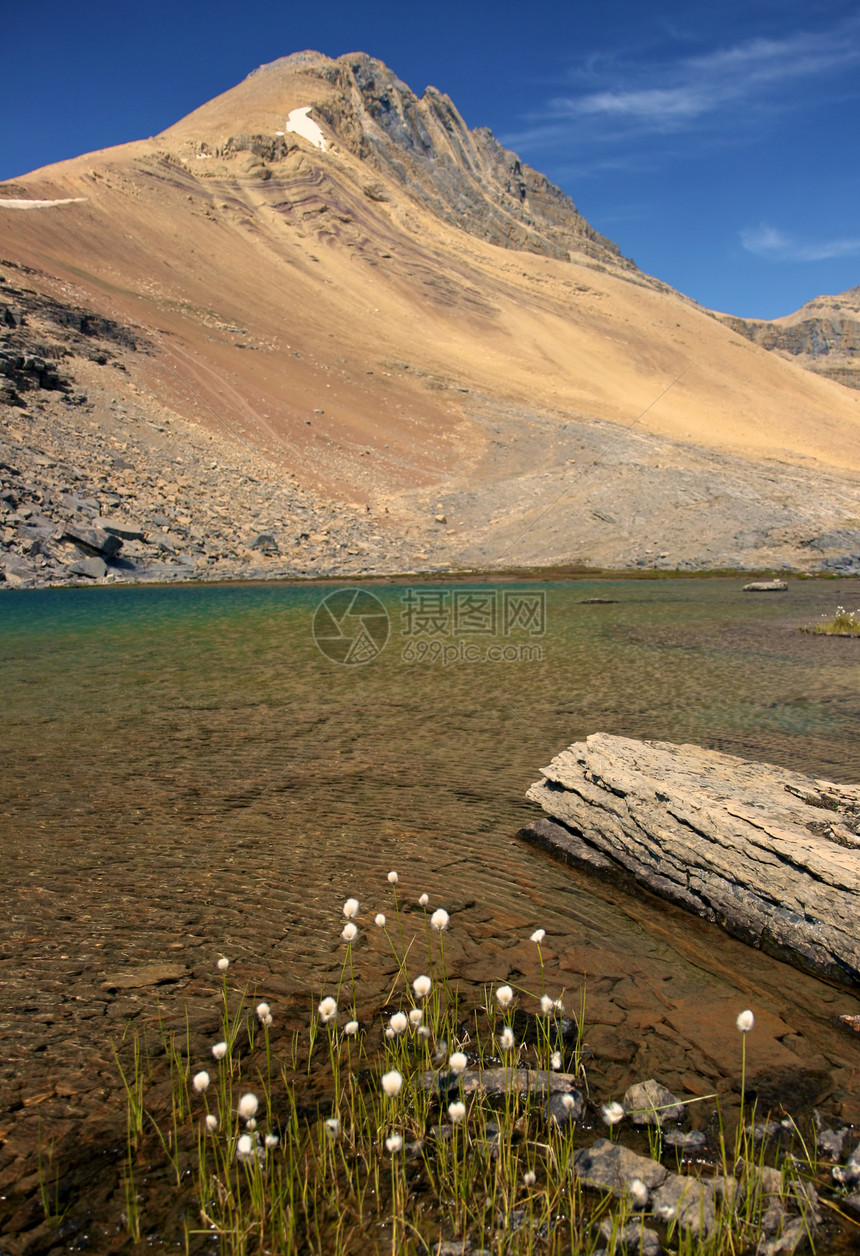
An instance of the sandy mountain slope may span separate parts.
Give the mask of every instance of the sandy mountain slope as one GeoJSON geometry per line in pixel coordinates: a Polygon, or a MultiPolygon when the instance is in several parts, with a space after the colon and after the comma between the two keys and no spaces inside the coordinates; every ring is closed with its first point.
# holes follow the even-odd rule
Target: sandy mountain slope
{"type": "MultiPolygon", "coordinates": [[[[767,352],[635,266],[584,221],[569,198],[499,145],[487,130],[469,131],[449,99],[431,87],[419,99],[382,64],[360,53],[339,59],[304,52],[269,64],[158,136],[47,167],[0,187],[0,267],[11,306],[25,287],[33,310],[23,320],[38,331],[42,300],[67,305],[126,327],[140,344],[108,375],[61,345],[91,441],[113,451],[132,441],[141,481],[127,474],[121,492],[108,464],[89,479],[90,512],[160,515],[178,553],[196,528],[195,572],[210,576],[242,571],[251,534],[268,529],[276,542],[267,571],[367,570],[468,563],[571,562],[705,566],[814,565],[854,548],[860,509],[860,396],[767,352]],[[338,507],[321,529],[333,536],[348,515],[350,541],[313,551],[293,517],[296,492],[321,510],[338,507]],[[271,486],[244,516],[230,485],[253,465],[254,482],[271,486]],[[186,481],[184,506],[163,493],[164,466],[180,460],[186,481]],[[206,441],[219,450],[201,476],[206,441]],[[151,420],[168,434],[151,443],[151,420]],[[270,519],[264,500],[281,495],[270,519]]],[[[16,393],[6,427],[19,464],[27,464],[27,408],[63,440],[39,456],[71,465],[82,427],[62,397],[41,389],[16,393]]],[[[20,518],[9,519],[3,536],[14,547],[20,518]]],[[[10,355],[24,330],[14,326],[5,337],[10,355]]],[[[49,492],[33,505],[50,521],[49,492]]]]}
{"type": "Polygon", "coordinates": [[[815,298],[793,313],[775,320],[745,320],[723,315],[723,321],[750,340],[825,377],[852,388],[860,389],[860,285],[835,296],[824,295],[815,298]]]}

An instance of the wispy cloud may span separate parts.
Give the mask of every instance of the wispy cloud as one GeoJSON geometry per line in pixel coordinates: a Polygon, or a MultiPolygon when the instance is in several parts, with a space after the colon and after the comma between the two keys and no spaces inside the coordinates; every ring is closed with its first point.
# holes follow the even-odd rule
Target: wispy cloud
{"type": "Polygon", "coordinates": [[[768,224],[762,223],[758,227],[745,229],[740,232],[741,243],[744,249],[756,255],[780,261],[815,262],[840,258],[860,254],[860,237],[845,237],[815,242],[801,242],[768,224]]]}
{"type": "Polygon", "coordinates": [[[782,38],[752,38],[700,54],[662,60],[591,56],[570,71],[574,89],[551,98],[542,114],[530,116],[520,134],[506,137],[507,142],[547,146],[574,134],[577,141],[622,141],[636,137],[688,132],[732,123],[746,131],[767,115],[802,106],[805,90],[814,82],[833,82],[841,73],[860,64],[860,22],[853,18],[827,30],[797,32],[782,38]]]}

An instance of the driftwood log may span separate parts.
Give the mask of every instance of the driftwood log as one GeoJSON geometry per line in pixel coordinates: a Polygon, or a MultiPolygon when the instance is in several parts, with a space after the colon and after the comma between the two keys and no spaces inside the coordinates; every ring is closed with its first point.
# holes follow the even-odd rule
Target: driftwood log
{"type": "Polygon", "coordinates": [[[572,863],[610,879],[629,879],[719,925],[738,938],[807,970],[853,984],[860,984],[860,788],[840,785],[691,745],[639,741],[598,733],[558,754],[526,795],[548,814],[521,829],[520,836],[572,863]]]}

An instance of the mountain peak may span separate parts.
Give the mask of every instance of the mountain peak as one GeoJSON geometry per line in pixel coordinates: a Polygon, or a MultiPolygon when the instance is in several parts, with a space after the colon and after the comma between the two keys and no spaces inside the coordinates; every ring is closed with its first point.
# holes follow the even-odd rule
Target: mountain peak
{"type": "Polygon", "coordinates": [[[257,68],[239,84],[172,127],[164,135],[221,156],[236,151],[236,138],[245,135],[264,145],[289,126],[285,120],[294,109],[305,109],[336,149],[355,158],[364,169],[364,183],[380,178],[447,224],[494,245],[565,259],[576,252],[638,275],[635,266],[623,256],[615,244],[589,226],[570,197],[497,141],[487,126],[470,130],[447,93],[428,85],[420,97],[383,62],[361,51],[334,58],[306,49],[274,60],[257,68]]]}

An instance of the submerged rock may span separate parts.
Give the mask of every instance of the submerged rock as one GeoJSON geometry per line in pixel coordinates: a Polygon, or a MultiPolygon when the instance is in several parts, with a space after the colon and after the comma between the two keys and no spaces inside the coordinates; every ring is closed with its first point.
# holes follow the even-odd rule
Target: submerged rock
{"type": "Polygon", "coordinates": [[[599,875],[635,882],[717,924],[746,942],[815,973],[860,984],[860,937],[853,925],[860,910],[860,843],[849,820],[860,812],[860,788],[832,784],[780,768],[689,745],[639,741],[597,733],[559,753],[526,795],[549,814],[552,823],[525,827],[519,836],[558,853],[568,862],[589,868],[592,850],[599,858],[599,875]]]}

